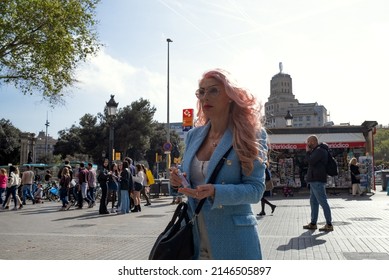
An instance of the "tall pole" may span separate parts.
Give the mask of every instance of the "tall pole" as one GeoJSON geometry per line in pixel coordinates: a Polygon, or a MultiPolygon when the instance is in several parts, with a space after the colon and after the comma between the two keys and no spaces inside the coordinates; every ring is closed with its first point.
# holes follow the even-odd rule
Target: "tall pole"
{"type": "Polygon", "coordinates": [[[115,102],[114,97],[112,94],[110,99],[106,104],[108,114],[109,128],[109,154],[108,152],[109,160],[109,169],[111,169],[113,159],[114,139],[114,119],[116,114],[117,108],[119,103],[115,102]]]}
{"type": "Polygon", "coordinates": [[[110,116],[110,124],[109,141],[109,170],[111,170],[112,163],[113,159],[113,152],[114,134],[113,117],[114,116],[110,116]]]}
{"type": "Polygon", "coordinates": [[[48,129],[49,123],[48,118],[48,114],[47,112],[46,124],[45,122],[46,130],[45,145],[45,157],[47,157],[48,151],[48,129]]]}
{"type": "MultiPolygon", "coordinates": [[[[169,45],[172,41],[173,42],[169,37],[166,41],[167,41],[167,143],[170,143],[170,121],[169,117],[170,113],[170,97],[169,88],[170,82],[169,77],[170,73],[169,60],[170,60],[169,55],[169,45]]],[[[168,152],[166,155],[166,178],[169,178],[170,176],[169,170],[168,170],[170,166],[170,157],[168,152]]]]}

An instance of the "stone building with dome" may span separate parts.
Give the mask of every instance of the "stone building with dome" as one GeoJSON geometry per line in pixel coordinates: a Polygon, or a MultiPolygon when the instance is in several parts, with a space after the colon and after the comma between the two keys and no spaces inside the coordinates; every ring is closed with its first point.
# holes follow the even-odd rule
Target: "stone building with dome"
{"type": "Polygon", "coordinates": [[[317,102],[307,103],[300,103],[293,93],[292,79],[290,75],[282,72],[282,62],[279,66],[280,72],[273,76],[270,82],[270,95],[267,102],[265,104],[265,109],[266,127],[271,128],[282,128],[287,126],[285,117],[289,114],[293,119],[292,126],[295,127],[319,127],[328,125],[328,117],[327,110],[323,105],[319,105],[317,102]]]}

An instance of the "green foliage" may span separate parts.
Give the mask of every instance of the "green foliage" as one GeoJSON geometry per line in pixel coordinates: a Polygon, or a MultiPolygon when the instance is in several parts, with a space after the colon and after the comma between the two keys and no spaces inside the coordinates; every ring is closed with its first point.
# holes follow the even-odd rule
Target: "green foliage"
{"type": "Polygon", "coordinates": [[[16,164],[20,161],[20,135],[21,131],[12,125],[12,124],[9,120],[1,119],[0,122],[0,165],[4,165],[9,163],[16,164]]]}
{"type": "Polygon", "coordinates": [[[115,146],[118,151],[123,151],[127,155],[131,156],[135,160],[139,160],[144,159],[145,153],[150,147],[150,138],[154,122],[153,119],[156,109],[150,105],[150,101],[142,99],[132,102],[130,105],[120,109],[116,117],[115,124],[115,146]]]}
{"type": "Polygon", "coordinates": [[[389,161],[389,129],[387,128],[377,128],[376,134],[374,136],[374,155],[376,164],[383,164],[387,165],[389,161]]]}
{"type": "MultiPolygon", "coordinates": [[[[162,160],[159,164],[159,170],[165,170],[166,168],[167,155],[163,152],[163,144],[167,141],[166,137],[167,133],[166,128],[166,124],[159,124],[159,123],[154,126],[153,133],[151,139],[150,151],[149,149],[146,154],[146,158],[149,163],[151,169],[156,163],[156,153],[161,156],[162,156],[162,160]]],[[[178,135],[174,131],[170,131],[170,140],[174,147],[178,143],[178,150],[182,155],[182,144],[178,135]]],[[[171,155],[171,163],[173,163],[174,159],[171,155]]]]}
{"type": "Polygon", "coordinates": [[[64,89],[73,85],[76,81],[74,72],[79,63],[85,61],[88,57],[96,54],[100,46],[97,40],[97,34],[94,29],[97,23],[95,19],[95,9],[100,0],[0,0],[0,82],[12,84],[18,88],[25,94],[41,93],[44,99],[49,100],[53,104],[63,101],[61,96],[64,89]]]}
{"type": "MultiPolygon", "coordinates": [[[[164,126],[157,124],[153,119],[156,109],[150,105],[150,101],[142,99],[132,102],[130,105],[120,109],[114,118],[110,118],[106,111],[96,117],[86,113],[80,120],[80,127],[73,126],[71,129],[58,132],[60,136],[54,150],[54,154],[61,155],[62,159],[72,157],[76,154],[83,154],[91,156],[94,162],[100,162],[103,150],[108,157],[108,150],[109,128],[112,123],[114,130],[114,146],[117,152],[121,153],[123,158],[128,155],[136,161],[147,160],[151,167],[155,160],[155,154],[156,148],[160,154],[163,143],[166,142],[166,131],[164,126]]],[[[172,133],[172,139],[178,140],[178,136],[172,133]]]]}
{"type": "Polygon", "coordinates": [[[59,137],[54,149],[53,155],[60,155],[63,159],[67,157],[67,155],[69,155],[73,156],[77,153],[80,153],[82,150],[82,146],[81,139],[79,135],[81,130],[74,125],[69,129],[59,131],[59,137]]]}
{"type": "Polygon", "coordinates": [[[104,140],[107,139],[106,128],[105,124],[98,124],[98,118],[89,114],[85,114],[80,120],[80,126],[79,135],[82,145],[82,153],[88,155],[93,158],[93,162],[98,162],[101,157],[102,151],[105,151],[109,141],[104,140]]]}

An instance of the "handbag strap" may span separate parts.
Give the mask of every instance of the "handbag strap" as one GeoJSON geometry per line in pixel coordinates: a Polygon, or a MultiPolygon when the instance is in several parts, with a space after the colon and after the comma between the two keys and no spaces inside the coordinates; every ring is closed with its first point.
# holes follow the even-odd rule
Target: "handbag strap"
{"type": "MultiPolygon", "coordinates": [[[[208,182],[212,184],[216,179],[217,176],[225,161],[228,155],[232,149],[232,145],[220,160],[214,170],[208,182]]],[[[194,216],[198,216],[204,203],[206,199],[207,198],[203,198],[199,203],[196,208],[194,216]]]]}

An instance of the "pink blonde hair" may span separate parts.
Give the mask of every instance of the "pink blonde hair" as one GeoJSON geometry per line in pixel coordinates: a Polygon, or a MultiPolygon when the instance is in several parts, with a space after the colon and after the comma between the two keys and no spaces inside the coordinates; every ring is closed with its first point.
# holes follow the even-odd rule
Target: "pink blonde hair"
{"type": "MultiPolygon", "coordinates": [[[[265,148],[259,143],[258,135],[259,135],[262,127],[261,116],[261,106],[256,99],[247,89],[240,87],[227,71],[220,69],[216,69],[205,72],[199,82],[200,85],[204,79],[213,78],[222,83],[222,84],[228,97],[233,101],[230,106],[229,119],[229,124],[233,131],[233,147],[241,162],[241,164],[244,174],[249,174],[252,172],[254,165],[253,163],[255,159],[264,160],[263,156],[267,154],[264,152],[265,148]]],[[[200,100],[197,101],[197,118],[195,126],[200,126],[204,125],[209,121],[202,110],[200,100]]]]}

